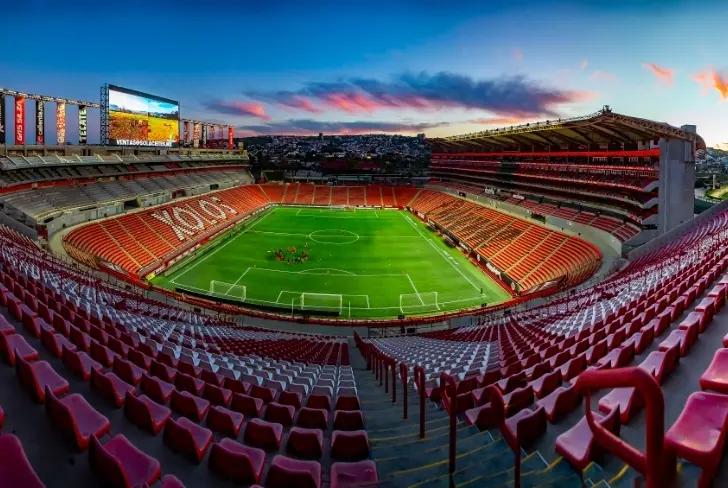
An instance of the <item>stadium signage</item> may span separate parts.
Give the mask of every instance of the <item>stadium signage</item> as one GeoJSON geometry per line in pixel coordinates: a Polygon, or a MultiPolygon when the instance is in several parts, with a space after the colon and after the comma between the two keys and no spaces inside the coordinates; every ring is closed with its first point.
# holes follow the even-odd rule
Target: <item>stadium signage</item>
{"type": "Polygon", "coordinates": [[[44,136],[45,114],[45,104],[43,100],[36,100],[36,144],[40,145],[44,145],[44,136]]]}
{"type": "Polygon", "coordinates": [[[88,135],[87,130],[87,107],[84,105],[78,105],[78,122],[79,140],[79,144],[86,144],[88,135]]]}
{"type": "Polygon", "coordinates": [[[56,107],[56,120],[57,144],[61,145],[65,144],[66,140],[66,104],[62,102],[57,102],[56,107]]]}
{"type": "Polygon", "coordinates": [[[178,239],[182,241],[220,222],[230,218],[238,213],[235,209],[226,204],[216,197],[212,197],[208,200],[202,199],[187,204],[183,206],[171,206],[171,212],[167,209],[153,212],[150,216],[170,226],[178,239]]]}
{"type": "Polygon", "coordinates": [[[15,97],[15,145],[25,145],[25,97],[15,97]]]}
{"type": "Polygon", "coordinates": [[[4,95],[0,94],[0,144],[4,144],[6,140],[5,125],[5,99],[4,95]]]}

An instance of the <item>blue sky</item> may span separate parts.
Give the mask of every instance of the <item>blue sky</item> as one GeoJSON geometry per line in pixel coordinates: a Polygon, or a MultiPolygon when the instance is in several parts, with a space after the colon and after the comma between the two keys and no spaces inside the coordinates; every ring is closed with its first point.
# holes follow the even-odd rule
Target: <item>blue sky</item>
{"type": "MultiPolygon", "coordinates": [[[[457,1],[296,1],[206,3],[186,0],[160,2],[132,0],[128,2],[0,0],[7,19],[0,31],[0,86],[51,95],[98,100],[100,85],[108,82],[180,101],[182,116],[229,123],[237,128],[237,133],[398,132],[439,136],[479,130],[526,121],[590,113],[609,103],[615,111],[679,124],[694,123],[709,144],[728,142],[728,10],[723,2],[652,1],[634,2],[457,1]]],[[[90,140],[97,136],[97,116],[90,112],[90,140]]],[[[69,108],[69,123],[75,119],[69,108]]]]}

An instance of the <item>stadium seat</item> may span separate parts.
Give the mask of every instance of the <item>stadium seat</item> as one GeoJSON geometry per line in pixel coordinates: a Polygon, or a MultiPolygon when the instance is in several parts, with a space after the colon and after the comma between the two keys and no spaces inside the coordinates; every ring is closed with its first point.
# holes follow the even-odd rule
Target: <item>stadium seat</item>
{"type": "Polygon", "coordinates": [[[302,488],[320,488],[321,484],[321,465],[316,461],[309,461],[297,460],[280,455],[276,455],[271,463],[266,479],[266,488],[287,488],[291,487],[302,488]]]}
{"type": "Polygon", "coordinates": [[[153,434],[157,435],[161,432],[171,415],[170,409],[155,402],[145,395],[136,396],[130,392],[127,392],[124,408],[126,416],[131,422],[153,434]]]}
{"type": "Polygon", "coordinates": [[[127,393],[135,391],[135,387],[123,381],[114,372],[108,372],[104,373],[99,370],[91,368],[90,382],[91,388],[110,404],[117,408],[123,407],[127,393]]]}
{"type": "Polygon", "coordinates": [[[231,480],[240,484],[256,484],[260,482],[265,462],[266,453],[261,449],[242,445],[234,440],[226,438],[213,445],[210,451],[209,462],[209,468],[220,477],[231,480]]]}
{"type": "Polygon", "coordinates": [[[79,377],[85,382],[89,381],[93,369],[100,370],[104,367],[103,366],[91,358],[86,352],[72,350],[63,346],[62,357],[64,363],[75,375],[79,377]]]}
{"type": "Polygon", "coordinates": [[[304,407],[299,410],[296,420],[295,425],[301,427],[327,430],[328,426],[328,411],[324,409],[317,409],[304,407]]]}
{"type": "Polygon", "coordinates": [[[210,402],[203,398],[194,395],[187,391],[180,391],[175,389],[172,393],[170,403],[171,408],[176,412],[198,423],[204,419],[210,407],[210,402]]]}
{"type": "Polygon", "coordinates": [[[331,456],[333,459],[347,461],[357,461],[369,457],[369,443],[366,431],[361,430],[355,431],[333,431],[331,443],[331,456]]]}
{"type": "Polygon", "coordinates": [[[141,390],[155,401],[161,404],[167,404],[175,388],[173,385],[155,377],[144,374],[141,381],[141,390]]]}
{"type": "Polygon", "coordinates": [[[16,362],[16,357],[20,357],[27,361],[34,361],[38,359],[39,355],[38,351],[28,344],[28,343],[23,336],[16,334],[10,335],[0,335],[0,352],[8,365],[14,367],[16,362]]]}
{"type": "Polygon", "coordinates": [[[319,429],[309,429],[298,427],[292,427],[288,435],[287,448],[289,453],[295,456],[307,459],[320,459],[323,454],[323,432],[319,429]]]}
{"type": "Polygon", "coordinates": [[[723,348],[716,351],[710,364],[700,377],[700,387],[704,390],[713,390],[720,393],[728,394],[728,349],[723,348]]]}
{"type": "Polygon", "coordinates": [[[244,415],[238,412],[230,410],[222,406],[214,405],[208,411],[206,422],[208,427],[213,431],[233,438],[237,438],[244,420],[244,415]]]}
{"type": "Polygon", "coordinates": [[[280,448],[281,440],[283,433],[283,425],[276,423],[268,422],[264,420],[253,418],[247,422],[244,434],[244,442],[248,445],[266,450],[276,450],[280,448]]]}
{"type": "Polygon", "coordinates": [[[27,457],[19,438],[11,434],[2,434],[0,437],[0,461],[0,488],[15,488],[19,487],[28,488],[44,488],[45,484],[41,481],[27,457]]]}
{"type": "MultiPolygon", "coordinates": [[[[590,462],[598,458],[602,451],[599,445],[595,442],[592,432],[584,415],[577,424],[557,437],[555,445],[556,452],[561,455],[576,469],[580,471],[584,470],[590,462]]],[[[593,413],[594,417],[601,425],[614,434],[618,436],[620,429],[619,410],[615,408],[606,415],[602,416],[595,412],[593,413]]]]}
{"type": "Polygon", "coordinates": [[[183,454],[189,457],[198,463],[201,462],[210,446],[213,438],[212,432],[208,429],[204,428],[185,417],[180,417],[177,419],[168,419],[164,432],[164,443],[175,451],[183,454]]]}
{"type": "Polygon", "coordinates": [[[271,402],[266,406],[265,416],[265,420],[282,424],[284,426],[289,426],[293,424],[295,409],[293,406],[285,405],[275,402],[271,402]]]}
{"type": "Polygon", "coordinates": [[[598,405],[599,411],[606,415],[615,409],[619,409],[620,415],[620,423],[627,424],[631,419],[644,405],[644,401],[641,394],[634,387],[625,387],[623,388],[616,388],[612,390],[600,399],[598,405]]]}
{"type": "Polygon", "coordinates": [[[231,390],[214,385],[209,383],[205,383],[205,385],[202,396],[209,401],[214,405],[229,406],[232,398],[233,393],[231,390]]]}
{"type": "Polygon", "coordinates": [[[45,403],[46,390],[52,391],[54,395],[61,396],[65,394],[70,390],[70,386],[67,380],[58,374],[47,361],[26,362],[19,354],[16,358],[16,371],[19,381],[31,394],[34,401],[38,403],[45,403]]]}
{"type": "Polygon", "coordinates": [[[247,417],[261,417],[263,412],[264,406],[263,400],[241,393],[234,393],[231,401],[230,408],[235,411],[242,413],[247,417]]]}
{"type": "Polygon", "coordinates": [[[71,394],[60,399],[48,388],[46,394],[46,409],[53,424],[67,436],[72,438],[77,449],[84,452],[88,447],[91,437],[95,436],[100,437],[108,433],[111,427],[110,421],[87,402],[81,394],[71,394]]]}
{"type": "Polygon", "coordinates": [[[334,413],[334,419],[333,428],[336,430],[364,430],[364,419],[362,411],[358,410],[336,410],[334,413]]]}
{"type": "Polygon", "coordinates": [[[132,488],[140,486],[150,486],[160,479],[161,471],[160,463],[137,448],[122,434],[118,434],[103,445],[96,436],[92,436],[89,454],[89,461],[92,467],[106,483],[116,487],[125,488],[132,488]]]}
{"type": "Polygon", "coordinates": [[[353,486],[365,486],[375,484],[378,480],[376,465],[373,461],[369,460],[354,462],[336,462],[331,465],[330,482],[331,488],[345,488],[353,486]]]}
{"type": "Polygon", "coordinates": [[[127,360],[122,359],[122,358],[118,356],[114,358],[113,367],[113,372],[120,378],[128,384],[136,386],[141,382],[144,370],[127,360]]]}

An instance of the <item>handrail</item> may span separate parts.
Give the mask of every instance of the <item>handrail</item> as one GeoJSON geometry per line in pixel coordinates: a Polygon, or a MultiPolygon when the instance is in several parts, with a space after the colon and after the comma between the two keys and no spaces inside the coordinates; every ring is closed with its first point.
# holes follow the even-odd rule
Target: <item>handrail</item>
{"type": "Polygon", "coordinates": [[[390,359],[391,374],[392,394],[392,403],[396,403],[397,395],[397,384],[396,380],[397,375],[396,360],[390,359]]]}
{"type": "Polygon", "coordinates": [[[420,403],[419,408],[420,406],[420,430],[419,435],[420,439],[425,438],[425,377],[424,368],[421,366],[416,366],[414,369],[414,375],[415,383],[418,389],[419,393],[420,403]]]}
{"type": "Polygon", "coordinates": [[[450,474],[454,473],[456,464],[457,422],[457,382],[454,377],[444,372],[440,373],[440,385],[442,392],[442,403],[449,416],[449,470],[450,474]]]}
{"type": "Polygon", "coordinates": [[[675,476],[676,470],[675,458],[667,453],[664,447],[664,398],[660,386],[652,375],[638,367],[631,367],[608,370],[588,370],[579,375],[575,384],[577,390],[584,396],[585,416],[596,441],[602,446],[622,459],[645,476],[647,488],[656,488],[667,486],[669,480],[675,476]],[[645,399],[646,421],[646,447],[644,453],[632,446],[609,431],[594,418],[591,408],[591,394],[595,391],[606,388],[619,388],[621,387],[632,387],[645,399]]]}
{"type": "Polygon", "coordinates": [[[408,365],[402,362],[399,366],[400,372],[400,377],[402,384],[403,408],[403,419],[408,419],[408,390],[407,386],[408,374],[408,365]]]}

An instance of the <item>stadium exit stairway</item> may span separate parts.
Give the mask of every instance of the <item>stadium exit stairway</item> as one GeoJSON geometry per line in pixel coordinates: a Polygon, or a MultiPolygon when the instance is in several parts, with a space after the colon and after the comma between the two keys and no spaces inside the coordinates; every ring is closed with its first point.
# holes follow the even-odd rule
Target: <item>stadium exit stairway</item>
{"type": "MultiPolygon", "coordinates": [[[[391,392],[385,393],[384,388],[370,371],[366,369],[366,363],[357,348],[352,348],[352,364],[358,387],[358,394],[365,417],[366,427],[371,445],[372,457],[376,461],[381,487],[448,487],[513,486],[513,454],[498,430],[482,431],[461,421],[457,425],[457,452],[456,469],[451,482],[448,470],[449,436],[449,420],[447,414],[428,400],[425,407],[425,439],[419,439],[419,397],[413,387],[408,388],[408,419],[401,418],[403,413],[401,383],[397,384],[397,403],[392,403],[391,392]]],[[[555,463],[549,466],[538,451],[522,454],[521,478],[523,487],[582,487],[581,477],[566,463],[555,463]]]]}

